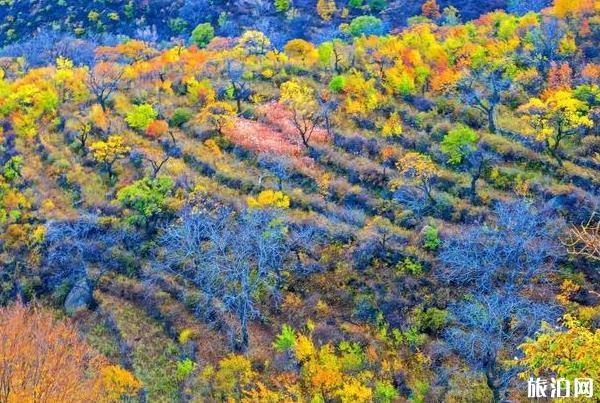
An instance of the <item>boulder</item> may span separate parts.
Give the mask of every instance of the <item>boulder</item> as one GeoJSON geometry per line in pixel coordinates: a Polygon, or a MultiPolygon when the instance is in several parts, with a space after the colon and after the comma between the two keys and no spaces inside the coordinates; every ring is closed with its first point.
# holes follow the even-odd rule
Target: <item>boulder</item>
{"type": "Polygon", "coordinates": [[[68,294],[65,300],[64,307],[66,311],[70,316],[78,312],[89,308],[93,298],[92,293],[92,287],[89,282],[87,278],[83,278],[78,280],[68,294]]]}

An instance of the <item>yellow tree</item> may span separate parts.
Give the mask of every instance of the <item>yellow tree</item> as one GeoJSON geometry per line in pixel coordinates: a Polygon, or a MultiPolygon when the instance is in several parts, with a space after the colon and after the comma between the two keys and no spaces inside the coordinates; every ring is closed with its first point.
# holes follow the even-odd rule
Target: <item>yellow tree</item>
{"type": "Polygon", "coordinates": [[[313,44],[302,39],[291,39],[284,47],[284,51],[291,61],[300,64],[304,67],[309,67],[315,64],[318,60],[318,52],[313,44]]]}
{"type": "Polygon", "coordinates": [[[593,126],[593,122],[587,115],[588,107],[586,103],[573,97],[572,91],[568,90],[559,90],[551,93],[542,99],[538,98],[533,98],[527,103],[519,108],[519,113],[526,117],[527,121],[534,131],[535,138],[539,141],[543,141],[549,154],[556,159],[557,163],[562,167],[562,159],[559,152],[559,148],[562,140],[569,136],[575,135],[581,128],[588,128],[593,126]]]}
{"type": "MultiPolygon", "coordinates": [[[[524,366],[527,370],[520,375],[525,378],[532,376],[553,376],[567,379],[572,382],[574,378],[588,378],[597,379],[600,375],[600,329],[590,329],[582,325],[580,321],[570,315],[563,317],[564,331],[558,331],[546,324],[534,340],[530,340],[520,346],[524,354],[523,358],[519,360],[519,364],[524,366]]],[[[600,398],[600,390],[595,390],[595,396],[600,398]]]]}
{"type": "Polygon", "coordinates": [[[255,30],[248,30],[243,33],[239,40],[238,45],[244,50],[246,54],[251,55],[263,55],[267,53],[272,47],[271,41],[263,32],[255,30]]]}
{"type": "Polygon", "coordinates": [[[235,110],[228,102],[216,101],[209,104],[199,113],[197,118],[200,124],[208,125],[218,133],[223,135],[223,130],[230,128],[233,124],[233,119],[235,115],[235,110]]]}
{"type": "Polygon", "coordinates": [[[381,126],[381,135],[385,137],[396,137],[402,135],[403,131],[401,120],[397,112],[393,112],[383,123],[381,126]]]}
{"type": "Polygon", "coordinates": [[[292,114],[292,122],[301,138],[303,144],[306,148],[310,147],[309,142],[314,131],[317,125],[322,119],[314,89],[304,82],[295,78],[282,84],[280,91],[280,101],[289,108],[292,114]]]}
{"type": "Polygon", "coordinates": [[[334,0],[317,0],[317,12],[321,19],[325,21],[330,21],[332,17],[336,10],[336,5],[334,0]]]}
{"type": "Polygon", "coordinates": [[[122,136],[116,135],[112,135],[105,141],[99,141],[92,144],[91,147],[93,154],[95,160],[103,165],[109,176],[109,183],[114,178],[114,165],[116,161],[125,158],[130,151],[130,147],[125,144],[122,136]]]}
{"type": "Polygon", "coordinates": [[[344,96],[343,107],[346,113],[350,115],[355,115],[365,117],[372,111],[376,109],[382,102],[382,96],[375,86],[375,79],[365,79],[363,75],[358,71],[354,71],[345,78],[342,90],[344,96]]]}
{"type": "Polygon", "coordinates": [[[247,203],[249,208],[269,208],[273,207],[278,208],[289,208],[290,204],[290,198],[284,193],[280,191],[276,191],[268,189],[259,193],[257,197],[253,197],[251,196],[247,197],[247,203]]]}
{"type": "Polygon", "coordinates": [[[401,173],[415,179],[419,182],[419,186],[424,192],[433,205],[436,202],[432,195],[432,187],[434,180],[438,177],[440,172],[438,168],[429,156],[421,154],[417,152],[408,152],[397,162],[397,166],[401,173]]]}

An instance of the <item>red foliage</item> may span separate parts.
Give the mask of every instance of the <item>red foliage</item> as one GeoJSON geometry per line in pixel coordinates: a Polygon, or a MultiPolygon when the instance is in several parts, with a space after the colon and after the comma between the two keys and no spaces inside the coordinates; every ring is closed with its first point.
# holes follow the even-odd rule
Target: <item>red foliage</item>
{"type": "Polygon", "coordinates": [[[283,155],[294,156],[301,155],[303,150],[300,145],[290,142],[284,134],[265,124],[258,122],[242,118],[236,118],[233,128],[224,130],[224,135],[236,144],[245,148],[258,152],[270,152],[283,155]]]}
{"type": "Polygon", "coordinates": [[[422,6],[422,15],[428,18],[435,19],[439,18],[441,16],[440,9],[436,1],[434,0],[427,0],[422,6]]]}
{"type": "MultiPolygon", "coordinates": [[[[281,105],[277,103],[271,103],[257,109],[264,115],[264,120],[261,122],[254,121],[242,118],[236,118],[233,128],[224,130],[224,135],[237,144],[245,148],[258,152],[268,152],[297,157],[303,155],[305,151],[298,133],[291,120],[291,113],[281,105]]],[[[312,144],[326,143],[328,140],[327,131],[321,128],[316,128],[313,133],[311,140],[312,144]]]]}
{"type": "Polygon", "coordinates": [[[548,77],[547,81],[549,89],[567,89],[571,88],[572,80],[572,70],[567,62],[565,62],[558,64],[553,62],[548,73],[548,77]]]}
{"type": "MultiPolygon", "coordinates": [[[[280,103],[272,102],[259,108],[258,111],[262,113],[267,122],[276,127],[288,140],[294,144],[301,145],[301,139],[296,128],[294,126],[291,112],[280,103]]],[[[328,142],[328,135],[325,129],[317,127],[315,128],[310,140],[311,144],[324,144],[328,142]]]]}

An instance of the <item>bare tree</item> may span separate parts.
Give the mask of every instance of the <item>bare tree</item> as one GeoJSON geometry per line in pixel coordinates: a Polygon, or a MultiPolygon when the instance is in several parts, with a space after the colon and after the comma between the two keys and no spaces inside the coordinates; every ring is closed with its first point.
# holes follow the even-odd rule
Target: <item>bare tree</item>
{"type": "Polygon", "coordinates": [[[192,284],[203,292],[203,297],[197,309],[209,317],[216,312],[235,315],[239,329],[236,331],[234,346],[242,350],[247,349],[249,342],[248,326],[250,320],[259,316],[258,293],[265,293],[273,297],[277,297],[284,261],[289,251],[282,224],[277,224],[275,212],[264,210],[248,210],[240,213],[221,207],[213,211],[205,210],[197,211],[189,209],[184,211],[176,223],[166,229],[160,241],[162,248],[162,260],[161,269],[177,276],[192,284]]]}
{"type": "Polygon", "coordinates": [[[479,293],[468,300],[451,305],[449,309],[454,319],[454,326],[445,332],[445,338],[452,348],[468,362],[474,370],[484,373],[487,385],[492,392],[494,402],[503,402],[506,398],[506,393],[511,381],[523,369],[516,366],[506,365],[502,362],[512,358],[520,345],[529,337],[533,336],[540,326],[542,321],[551,321],[558,317],[559,310],[551,304],[533,301],[522,297],[509,294],[493,293],[489,295],[479,293]]]}
{"type": "Polygon", "coordinates": [[[499,287],[507,287],[519,292],[525,287],[535,287],[533,280],[542,281],[555,270],[557,260],[564,255],[563,248],[557,240],[564,223],[558,218],[549,219],[543,211],[539,211],[523,199],[514,202],[500,203],[495,209],[495,223],[476,225],[445,241],[439,256],[441,266],[440,277],[451,284],[473,287],[478,292],[490,292],[499,287]]]}
{"type": "Polygon", "coordinates": [[[101,61],[91,68],[88,76],[87,83],[88,87],[104,111],[106,111],[106,104],[109,98],[118,88],[124,73],[124,68],[116,63],[101,61]]]}
{"type": "Polygon", "coordinates": [[[440,252],[441,271],[439,275],[446,283],[465,288],[463,292],[471,295],[463,301],[450,305],[450,311],[453,315],[453,322],[445,334],[446,341],[477,371],[483,371],[495,402],[505,401],[508,386],[520,369],[504,365],[505,359],[514,357],[525,338],[532,336],[539,327],[542,320],[553,321],[560,311],[537,289],[555,269],[558,260],[563,254],[558,238],[562,225],[561,221],[537,210],[523,200],[498,204],[495,210],[495,222],[475,226],[446,241],[440,252]]]}
{"type": "Polygon", "coordinates": [[[472,201],[475,202],[477,198],[477,182],[488,168],[499,160],[499,158],[490,152],[484,149],[483,145],[479,144],[477,149],[473,152],[467,155],[464,162],[468,171],[471,175],[470,188],[470,196],[472,201]]]}
{"type": "Polygon", "coordinates": [[[567,240],[563,242],[568,249],[569,254],[585,257],[593,261],[600,261],[600,215],[594,212],[590,217],[588,221],[578,226],[573,225],[569,230],[567,240]]]}
{"type": "Polygon", "coordinates": [[[232,96],[235,99],[237,112],[239,115],[242,111],[242,101],[248,98],[251,93],[248,82],[245,79],[245,66],[240,62],[230,59],[226,59],[222,73],[231,86],[232,96]]]}
{"type": "Polygon", "coordinates": [[[501,101],[501,97],[503,92],[509,89],[511,84],[510,80],[504,77],[504,72],[502,68],[481,67],[483,68],[470,70],[465,73],[465,77],[458,83],[457,89],[463,102],[479,110],[484,113],[488,120],[488,130],[492,133],[496,133],[497,129],[496,116],[496,110],[501,101]]]}
{"type": "Polygon", "coordinates": [[[278,190],[283,190],[283,183],[287,181],[292,176],[293,168],[291,161],[287,158],[273,153],[261,153],[258,158],[258,163],[261,168],[264,168],[269,171],[269,176],[276,178],[278,190]]]}

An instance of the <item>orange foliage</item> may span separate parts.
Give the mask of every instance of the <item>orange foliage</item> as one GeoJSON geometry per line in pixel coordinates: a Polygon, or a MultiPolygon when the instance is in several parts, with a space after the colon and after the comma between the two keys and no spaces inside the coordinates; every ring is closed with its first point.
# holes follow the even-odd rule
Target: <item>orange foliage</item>
{"type": "Polygon", "coordinates": [[[451,69],[446,69],[438,73],[432,75],[431,82],[431,89],[434,93],[438,93],[447,90],[458,81],[460,77],[460,73],[455,71],[451,69]]]}
{"type": "Polygon", "coordinates": [[[594,0],[555,0],[553,10],[556,16],[560,18],[563,18],[571,15],[575,16],[592,13],[594,12],[594,0]]]}
{"type": "Polygon", "coordinates": [[[422,9],[422,15],[429,18],[434,19],[440,18],[441,14],[440,9],[438,4],[437,4],[436,0],[427,0],[422,6],[421,11],[422,9]]]}
{"type": "Polygon", "coordinates": [[[153,120],[146,129],[146,135],[152,138],[156,139],[161,137],[167,133],[169,128],[168,123],[164,120],[153,120]]]}
{"type": "Polygon", "coordinates": [[[54,320],[51,314],[35,308],[31,309],[19,302],[11,306],[0,309],[0,402],[56,402],[119,401],[122,391],[126,390],[132,394],[137,393],[139,382],[123,369],[108,365],[107,361],[79,338],[74,328],[68,324],[54,320]],[[115,372],[119,375],[118,380],[105,377],[109,371],[114,379],[115,372]]]}
{"type": "Polygon", "coordinates": [[[108,46],[101,46],[96,49],[96,54],[98,57],[112,60],[116,60],[123,57],[136,61],[147,59],[156,53],[156,50],[152,48],[145,42],[138,40],[130,40],[112,47],[108,46]]]}
{"type": "Polygon", "coordinates": [[[592,63],[587,63],[584,67],[581,72],[581,76],[585,79],[592,83],[598,82],[600,79],[600,65],[592,63]]]}

